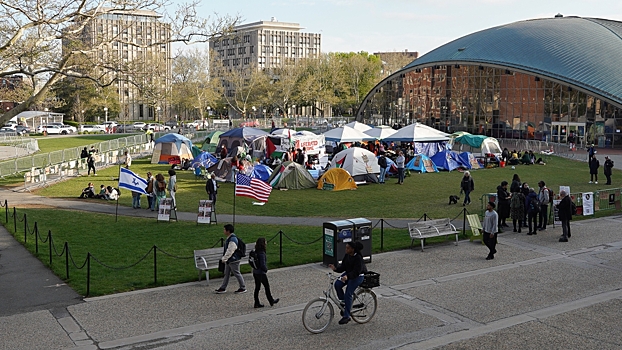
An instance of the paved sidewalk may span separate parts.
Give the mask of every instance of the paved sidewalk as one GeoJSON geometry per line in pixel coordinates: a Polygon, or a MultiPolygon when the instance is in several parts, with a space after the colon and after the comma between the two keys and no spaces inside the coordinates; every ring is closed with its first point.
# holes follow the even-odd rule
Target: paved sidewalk
{"type": "MultiPolygon", "coordinates": [[[[249,293],[238,295],[231,293],[239,286],[232,278],[227,293],[220,295],[212,293],[220,284],[220,279],[197,282],[81,300],[68,296],[63,302],[44,304],[38,308],[0,314],[0,349],[223,349],[227,348],[302,349],[524,349],[607,349],[622,348],[622,331],[618,313],[622,305],[622,216],[611,217],[573,222],[571,242],[559,243],[560,228],[551,227],[535,236],[507,232],[499,236],[498,253],[493,261],[485,261],[487,249],[478,242],[461,241],[457,247],[451,242],[430,246],[423,252],[417,249],[376,254],[368,268],[381,274],[381,287],[374,289],[379,296],[379,311],[370,323],[362,325],[351,323],[344,326],[337,325],[338,314],[324,334],[312,335],[303,328],[301,321],[302,310],[308,301],[321,295],[327,284],[326,268],[316,264],[271,270],[269,276],[273,295],[282,299],[275,307],[253,309],[252,276],[244,275],[249,293]]],[[[3,272],[5,249],[0,245],[0,286],[5,284],[8,273],[3,272]]],[[[268,250],[268,259],[274,259],[276,252],[268,250]]],[[[9,234],[0,227],[0,238],[9,234]]],[[[34,198],[23,197],[25,203],[34,198]]]]}

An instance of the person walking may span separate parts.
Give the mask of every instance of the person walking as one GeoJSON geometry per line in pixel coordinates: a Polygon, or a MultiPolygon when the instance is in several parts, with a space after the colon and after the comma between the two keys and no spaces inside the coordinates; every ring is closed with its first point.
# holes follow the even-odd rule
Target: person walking
{"type": "Polygon", "coordinates": [[[604,169],[604,174],[607,180],[606,185],[611,185],[611,181],[612,169],[614,166],[614,162],[607,156],[605,156],[604,169]]]}
{"type": "Polygon", "coordinates": [[[474,189],[474,182],[469,171],[465,171],[460,185],[461,189],[461,192],[463,192],[465,197],[464,196],[463,206],[467,205],[471,203],[470,194],[474,189]]]}
{"type": "Polygon", "coordinates": [[[520,192],[513,192],[511,196],[510,203],[510,217],[512,218],[513,226],[513,232],[521,233],[521,227],[522,221],[524,217],[525,207],[525,196],[520,192]],[[518,224],[518,229],[516,228],[518,224]]]}
{"type": "Polygon", "coordinates": [[[387,165],[387,159],[384,152],[381,152],[379,157],[378,158],[378,164],[380,168],[379,181],[380,184],[384,184],[385,182],[386,171],[387,165]]]}
{"type": "Polygon", "coordinates": [[[253,269],[253,277],[255,282],[254,299],[254,308],[261,308],[265,306],[259,302],[259,292],[263,284],[266,297],[271,307],[272,306],[279,302],[279,298],[275,299],[272,296],[267,276],[268,269],[267,265],[266,242],[265,238],[261,237],[256,240],[255,251],[257,255],[257,269],[253,269]]]}
{"type": "Polygon", "coordinates": [[[590,179],[589,184],[593,183],[598,184],[598,170],[600,166],[600,165],[599,161],[595,155],[593,155],[590,159],[589,163],[590,175],[590,179]]]}
{"type": "Polygon", "coordinates": [[[545,184],[542,180],[538,182],[539,189],[538,196],[538,200],[540,204],[539,222],[538,229],[542,231],[546,229],[548,218],[548,208],[549,204],[552,200],[549,195],[549,191],[545,184]]]}
{"type": "Polygon", "coordinates": [[[397,157],[395,162],[398,170],[398,180],[397,184],[398,184],[402,185],[404,181],[404,173],[405,159],[403,151],[400,150],[398,153],[398,157],[397,157]]]}
{"type": "Polygon", "coordinates": [[[167,188],[171,196],[172,200],[172,209],[176,210],[176,199],[177,185],[176,174],[175,170],[169,168],[168,172],[169,176],[169,180],[167,188]]]}
{"type": "Polygon", "coordinates": [[[225,264],[224,271],[224,278],[221,287],[216,290],[215,293],[220,294],[225,293],[231,273],[235,276],[239,284],[239,289],[234,292],[236,294],[246,293],[247,292],[244,279],[240,271],[240,261],[241,257],[239,254],[238,247],[239,241],[237,237],[234,233],[234,226],[230,224],[226,224],[224,227],[224,235],[227,237],[225,241],[223,255],[220,261],[225,264]]]}
{"type": "Polygon", "coordinates": [[[498,226],[500,230],[503,227],[509,227],[506,222],[506,220],[510,215],[510,202],[511,194],[507,191],[508,183],[507,181],[502,181],[500,185],[497,188],[498,215],[498,226]]]}
{"type": "Polygon", "coordinates": [[[495,206],[494,202],[489,202],[487,205],[486,211],[482,225],[483,236],[484,244],[488,247],[489,253],[485,260],[490,260],[494,259],[494,255],[497,251],[496,250],[497,237],[498,227],[498,213],[494,210],[495,206]]]}
{"type": "Polygon", "coordinates": [[[528,231],[527,235],[533,235],[537,234],[537,219],[540,212],[540,204],[538,200],[538,195],[533,188],[529,188],[529,193],[526,199],[527,207],[526,205],[527,213],[528,231]]]}
{"type": "Polygon", "coordinates": [[[124,165],[126,169],[129,169],[131,165],[132,161],[132,158],[128,151],[125,151],[124,155],[125,155],[124,165]]]}
{"type": "Polygon", "coordinates": [[[562,226],[562,235],[559,239],[559,242],[568,242],[568,238],[572,237],[571,236],[570,227],[570,220],[572,220],[572,202],[570,198],[567,194],[565,190],[560,191],[561,202],[557,205],[558,211],[558,216],[562,226]]]}
{"type": "Polygon", "coordinates": [[[208,195],[208,199],[212,201],[212,205],[215,206],[217,198],[217,191],[219,186],[216,181],[216,177],[215,173],[212,172],[209,179],[207,180],[206,185],[206,191],[208,195]]]}

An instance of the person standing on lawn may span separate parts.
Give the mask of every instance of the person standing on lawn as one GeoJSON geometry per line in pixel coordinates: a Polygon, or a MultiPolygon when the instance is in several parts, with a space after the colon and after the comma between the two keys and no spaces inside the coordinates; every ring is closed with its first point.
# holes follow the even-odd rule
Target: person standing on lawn
{"type": "Polygon", "coordinates": [[[604,169],[604,176],[605,174],[607,180],[606,185],[611,185],[611,181],[612,169],[614,166],[614,162],[607,156],[605,156],[604,169]]]}
{"type": "Polygon", "coordinates": [[[471,203],[470,194],[474,189],[474,182],[469,171],[465,171],[460,185],[461,189],[461,192],[463,192],[465,197],[464,196],[463,206],[465,206],[471,203]]]}
{"type": "Polygon", "coordinates": [[[402,150],[398,151],[398,156],[395,161],[397,169],[398,169],[398,180],[397,184],[398,184],[402,185],[404,181],[404,177],[405,159],[404,154],[402,150]]]}
{"type": "Polygon", "coordinates": [[[600,164],[596,156],[594,154],[590,159],[589,163],[590,175],[590,179],[589,184],[593,183],[598,184],[598,170],[600,166],[600,164]]]}

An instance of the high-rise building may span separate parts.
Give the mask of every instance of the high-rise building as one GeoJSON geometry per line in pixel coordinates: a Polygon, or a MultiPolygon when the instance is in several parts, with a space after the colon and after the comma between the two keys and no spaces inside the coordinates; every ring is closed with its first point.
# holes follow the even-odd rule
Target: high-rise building
{"type": "Polygon", "coordinates": [[[95,48],[90,54],[101,74],[109,74],[108,78],[117,78],[116,84],[121,109],[119,115],[120,119],[130,120],[139,119],[163,119],[169,109],[169,100],[172,72],[172,59],[170,39],[171,33],[170,24],[159,21],[162,16],[153,11],[145,10],[126,11],[122,10],[109,10],[93,18],[82,30],[81,41],[91,48],[95,48]],[[118,69],[103,68],[112,65],[118,69]]]}
{"type": "Polygon", "coordinates": [[[235,69],[243,69],[255,64],[258,69],[274,68],[293,63],[301,59],[318,57],[321,51],[321,34],[299,32],[303,28],[297,23],[278,22],[274,17],[269,21],[262,21],[245,24],[234,27],[232,34],[215,38],[209,41],[209,49],[217,53],[223,66],[235,69]]]}

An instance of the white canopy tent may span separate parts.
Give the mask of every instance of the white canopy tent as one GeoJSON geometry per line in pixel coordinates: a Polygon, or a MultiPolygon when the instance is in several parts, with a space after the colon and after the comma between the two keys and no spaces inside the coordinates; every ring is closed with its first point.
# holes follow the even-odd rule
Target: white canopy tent
{"type": "Polygon", "coordinates": [[[364,132],[368,131],[369,130],[373,128],[365,124],[361,123],[357,121],[354,121],[344,125],[359,131],[364,132]]]}
{"type": "Polygon", "coordinates": [[[376,139],[360,131],[347,126],[343,126],[345,127],[336,128],[328,131],[323,134],[325,140],[339,143],[340,142],[351,142],[370,141],[376,139]]]}
{"type": "Polygon", "coordinates": [[[417,123],[412,124],[402,128],[392,135],[384,139],[384,141],[418,142],[432,142],[449,141],[449,134],[443,132],[423,124],[417,123]]]}
{"type": "Polygon", "coordinates": [[[397,132],[398,131],[388,126],[377,126],[373,128],[364,132],[366,134],[378,140],[383,140],[391,136],[397,132]]]}

